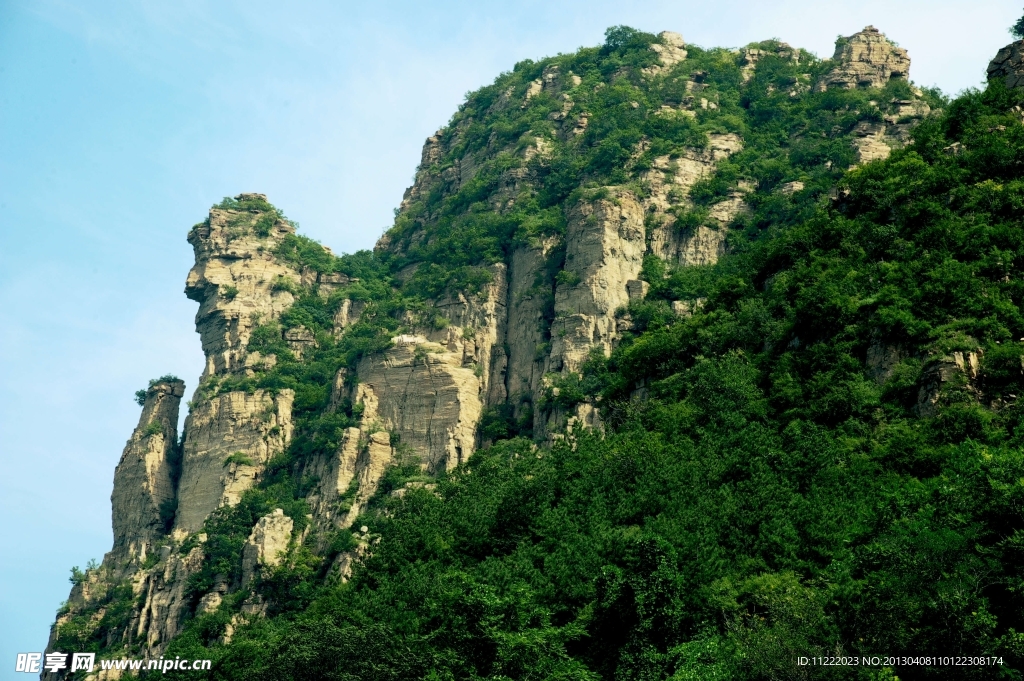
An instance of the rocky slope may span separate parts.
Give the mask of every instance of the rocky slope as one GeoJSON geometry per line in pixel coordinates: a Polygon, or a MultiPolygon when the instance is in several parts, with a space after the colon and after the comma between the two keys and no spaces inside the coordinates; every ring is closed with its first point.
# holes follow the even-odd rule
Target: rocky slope
{"type": "MultiPolygon", "coordinates": [[[[279,607],[268,586],[282,568],[323,563],[308,580],[344,580],[374,542],[356,522],[382,497],[433,484],[430,479],[459,467],[483,444],[517,434],[548,444],[575,424],[603,429],[601,407],[591,394],[569,399],[592,357],[604,358],[643,331],[653,308],[643,306],[651,286],[714,266],[742,235],[760,229],[770,204],[823,201],[846,168],[881,158],[908,142],[910,129],[933,112],[927,96],[909,85],[909,56],[872,27],[839,42],[832,60],[823,61],[782,43],[762,43],[738,53],[687,48],[679,34],[664,32],[639,49],[614,45],[576,57],[525,65],[463,107],[448,126],[426,140],[414,183],[405,195],[394,227],[376,245],[373,275],[354,275],[353,262],[296,236],[294,228],[261,194],[243,194],[216,207],[187,235],[196,255],[185,293],[200,304],[195,321],[207,362],[177,442],[178,405],[185,388],[179,381],[158,382],[147,390],[142,416],[114,475],[114,548],[74,588],[52,631],[49,651],[72,639],[79,646],[158,657],[195,617],[224,615],[216,640],[230,642],[234,629],[279,607]],[[816,96],[847,89],[853,98],[826,133],[793,125],[783,136],[807,158],[778,177],[754,179],[761,133],[754,112],[771,98],[785,97],[786,106],[818,107],[816,96]],[[272,502],[284,475],[296,503],[272,502]],[[234,545],[213,534],[230,526],[234,545]],[[599,57],[609,64],[603,71],[586,65],[599,57]],[[406,471],[398,484],[388,477],[392,470],[406,471]],[[811,146],[819,133],[832,147],[811,146]]],[[[680,319],[699,309],[704,298],[694,287],[669,306],[680,319]]]]}

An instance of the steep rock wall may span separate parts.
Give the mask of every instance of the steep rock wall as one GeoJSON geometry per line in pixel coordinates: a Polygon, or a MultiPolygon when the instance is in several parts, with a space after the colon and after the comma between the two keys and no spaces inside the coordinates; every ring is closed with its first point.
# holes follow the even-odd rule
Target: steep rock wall
{"type": "MultiPolygon", "coordinates": [[[[213,208],[206,221],[194,226],[187,237],[195,252],[195,264],[187,278],[185,292],[189,298],[201,303],[196,315],[196,326],[207,361],[203,377],[247,370],[266,359],[248,354],[246,347],[253,330],[260,322],[274,320],[294,303],[294,297],[286,283],[300,284],[303,274],[275,260],[273,251],[284,237],[294,233],[294,227],[282,219],[275,220],[261,237],[252,227],[256,215],[234,210],[213,208]]],[[[258,197],[266,201],[264,195],[242,194],[239,199],[258,197]]]]}
{"type": "Polygon", "coordinates": [[[177,430],[179,406],[185,387],[182,381],[161,381],[149,387],[139,423],[126,445],[114,474],[114,487],[111,498],[114,541],[112,555],[118,564],[134,558],[143,561],[154,549],[154,543],[165,534],[166,526],[174,507],[176,496],[177,470],[180,464],[177,443],[177,430]]]}
{"type": "Polygon", "coordinates": [[[198,532],[209,513],[222,505],[237,503],[244,491],[250,487],[271,458],[285,450],[292,433],[291,411],[293,391],[285,389],[274,395],[262,390],[250,394],[239,391],[222,394],[196,404],[186,419],[181,478],[178,488],[178,509],[175,521],[175,534],[198,532]]]}

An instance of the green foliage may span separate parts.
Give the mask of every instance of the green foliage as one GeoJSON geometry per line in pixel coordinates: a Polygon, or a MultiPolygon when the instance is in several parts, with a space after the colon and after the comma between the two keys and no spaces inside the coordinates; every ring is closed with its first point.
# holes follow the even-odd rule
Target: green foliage
{"type": "MultiPolygon", "coordinates": [[[[212,383],[202,390],[295,390],[295,437],[235,507],[221,507],[179,551],[205,554],[189,588],[194,601],[218,582],[239,585],[242,547],[257,519],[282,507],[304,534],[313,457],[336,453],[363,405],[330,404],[329,385],[367,355],[384,350],[408,318],[442,327],[423,299],[481,290],[519,246],[543,244],[549,261],[532,290],[553,318],[553,286],[579,283],[565,266],[566,219],[581,201],[615,201],[622,186],[643,194],[641,179],[656,159],[706,147],[712,134],[738,133],[745,144],[684,197],[673,197],[677,230],[704,226],[711,205],[741,189],[751,210],[729,229],[730,254],[714,265],[675,268],[650,255],[642,264],[649,295],[620,312],[632,325],[609,358],[597,350],[577,373],[554,374],[541,404],[512,401],[485,409],[479,428],[486,447],[426,488],[418,462],[402,453],[357,524],[370,528],[365,539],[338,529],[291,547],[286,561],[250,585],[269,607],[268,617],[237,626],[230,646],[218,643],[245,592],[216,612],[192,618],[164,654],[215,660],[214,678],[546,679],[1015,678],[1024,658],[1024,447],[1024,231],[1024,129],[1011,111],[1023,98],[997,82],[949,102],[933,91],[923,96],[944,114],[916,127],[911,145],[852,171],[854,128],[894,113],[893,101],[909,97],[908,83],[892,82],[885,89],[814,92],[807,88],[829,65],[801,52],[799,63],[773,56],[771,40],[750,81],[743,84],[736,53],[690,46],[687,60],[655,76],[640,71],[654,64],[654,36],[617,26],[602,46],[540,62],[525,61],[469,97],[442,135],[441,155],[421,171],[431,179],[397,216],[384,253],[335,257],[310,239],[286,236],[275,256],[296,267],[359,278],[329,296],[289,283],[296,302],[278,321],[257,326],[247,349],[276,357],[274,367],[212,383]],[[1004,668],[858,669],[793,666],[795,657],[924,653],[1004,655],[1004,668]],[[531,442],[533,421],[586,403],[600,409],[604,430],[570,432],[549,446],[531,442]],[[553,65],[582,82],[562,82],[572,101],[566,120],[588,113],[586,129],[573,137],[552,134],[564,102],[543,91],[526,101],[527,87],[553,65]],[[329,576],[331,560],[365,541],[370,549],[345,584],[329,576]],[[336,338],[331,321],[343,297],[367,302],[359,321],[336,338]],[[282,333],[301,324],[318,342],[301,360],[288,350],[282,333]],[[685,106],[695,92],[718,106],[669,117],[660,108],[685,106]],[[692,302],[686,318],[671,313],[674,301],[692,302]],[[550,144],[525,161],[538,136],[550,144]],[[796,180],[805,189],[785,194],[780,187],[796,180]]],[[[67,624],[70,640],[96,646],[98,625],[78,614],[67,624]]],[[[353,485],[337,504],[346,513],[358,489],[353,485]]]]}
{"type": "Polygon", "coordinates": [[[153,421],[147,425],[142,434],[144,438],[145,437],[161,434],[163,433],[163,428],[162,424],[158,421],[153,421]]]}
{"type": "Polygon", "coordinates": [[[1018,40],[1024,39],[1024,16],[1022,16],[1017,22],[1010,27],[1009,31],[1012,36],[1018,40]]]}
{"type": "Polygon", "coordinates": [[[254,463],[248,455],[240,451],[236,451],[226,458],[223,464],[226,467],[232,464],[240,465],[253,466],[254,463]]]}
{"type": "Polygon", "coordinates": [[[134,397],[135,402],[140,406],[144,406],[148,388],[151,388],[160,383],[181,382],[181,379],[174,375],[170,374],[166,374],[161,377],[149,380],[147,389],[141,389],[135,392],[134,397]]]}
{"type": "Polygon", "coordinates": [[[220,295],[227,300],[233,300],[239,294],[238,288],[232,285],[229,285],[222,288],[220,292],[220,295]]]}

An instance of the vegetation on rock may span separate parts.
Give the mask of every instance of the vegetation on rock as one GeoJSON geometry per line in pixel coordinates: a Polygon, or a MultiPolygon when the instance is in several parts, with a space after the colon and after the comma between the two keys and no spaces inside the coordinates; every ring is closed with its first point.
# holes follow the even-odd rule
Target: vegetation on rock
{"type": "MultiPolygon", "coordinates": [[[[657,69],[659,37],[617,26],[603,46],[517,66],[467,98],[420,169],[434,179],[427,194],[408,195],[379,251],[337,256],[302,235],[285,235],[272,255],[300,272],[345,276],[330,292],[313,283],[280,283],[296,300],[280,317],[256,326],[247,349],[275,362],[207,382],[205,392],[294,390],[295,436],[236,505],[219,507],[176,551],[184,557],[200,546],[204,562],[188,583],[191,618],[162,654],[214,660],[212,679],[794,679],[796,656],[923,654],[1000,656],[1003,667],[897,668],[900,678],[1017,678],[1024,656],[1024,408],[1024,179],[1024,91],[1006,89],[1001,79],[951,100],[896,79],[883,88],[812,90],[831,64],[771,41],[750,46],[761,55],[751,73],[733,51],[688,46],[686,60],[657,69]],[[432,480],[401,455],[358,520],[326,537],[310,530],[311,457],[340,449],[366,406],[331,403],[333,382],[417,324],[449,325],[430,301],[483,288],[518,243],[553,242],[537,291],[580,284],[579,274],[564,268],[567,213],[580,200],[614,200],[616,186],[642,197],[652,190],[644,175],[662,155],[675,159],[727,132],[744,144],[672,204],[680,230],[708,225],[708,209],[741,190],[748,209],[724,224],[730,253],[714,264],[679,267],[648,254],[642,268],[646,295],[619,312],[631,324],[609,357],[598,349],[576,371],[554,376],[531,410],[592,406],[602,414],[604,431],[576,427],[559,438],[534,437],[533,420],[507,404],[485,409],[478,428],[484,446],[462,465],[432,480]],[[295,522],[295,537],[286,560],[240,589],[244,545],[258,520],[278,507],[295,522]],[[888,158],[860,164],[854,139],[858,126],[898,121],[900,102],[916,99],[942,111],[923,120],[888,158]],[[366,303],[356,321],[337,334],[334,321],[345,300],[366,303]],[[234,585],[216,608],[197,606],[219,584],[234,585]],[[302,327],[312,340],[298,353],[286,333],[302,327]],[[345,581],[335,567],[345,555],[362,557],[345,581]],[[553,73],[563,80],[558,92],[534,85],[553,73]],[[586,120],[569,136],[554,121],[586,120]]],[[[139,650],[124,631],[132,596],[119,585],[57,627],[85,650],[139,650]]],[[[801,678],[893,678],[894,669],[805,667],[801,678]]],[[[264,201],[231,199],[220,208],[264,214],[281,215],[264,201]]],[[[252,462],[240,451],[223,465],[252,462]]],[[[355,481],[338,505],[353,503],[355,481]]]]}

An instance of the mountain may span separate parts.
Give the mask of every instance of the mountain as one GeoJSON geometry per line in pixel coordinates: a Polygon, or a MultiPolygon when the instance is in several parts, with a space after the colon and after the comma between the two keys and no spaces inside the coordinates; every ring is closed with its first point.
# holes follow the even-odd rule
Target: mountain
{"type": "MultiPolygon", "coordinates": [[[[909,55],[871,26],[843,39],[826,61],[774,39],[737,50],[688,46],[680,35],[611,28],[602,46],[519,65],[474,93],[425,145],[416,178],[375,250],[338,256],[305,236],[260,193],[226,198],[187,234],[196,259],[186,282],[207,363],[177,440],[182,381],[165,375],[137,394],[143,412],[114,474],[114,546],[100,565],[73,571],[71,596],[56,617],[48,651],[95,652],[99,658],[212,659],[211,679],[526,679],[1013,678],[1021,664],[1024,524],[1024,314],[1024,137],[1022,41],[1001,50],[989,68],[989,85],[953,99],[911,84],[909,55]],[[984,666],[884,661],[887,655],[986,656],[984,666]],[[812,660],[850,656],[858,667],[822,666],[812,660]]],[[[173,670],[147,677],[197,678],[196,672],[173,670]]]]}

